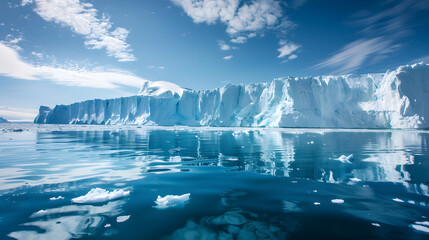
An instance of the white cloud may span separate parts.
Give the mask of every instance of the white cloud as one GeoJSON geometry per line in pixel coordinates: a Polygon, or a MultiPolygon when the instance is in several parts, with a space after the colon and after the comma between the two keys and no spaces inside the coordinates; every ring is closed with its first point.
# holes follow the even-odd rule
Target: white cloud
{"type": "Polygon", "coordinates": [[[0,42],[0,75],[27,80],[48,80],[62,85],[110,89],[117,88],[120,86],[129,86],[139,88],[148,80],[138,77],[128,72],[117,70],[102,70],[94,69],[90,70],[85,68],[75,67],[71,68],[50,66],[34,65],[23,61],[15,49],[0,42]]]}
{"type": "Polygon", "coordinates": [[[288,60],[289,59],[293,59],[297,58],[297,54],[292,54],[297,51],[300,47],[300,46],[294,43],[285,41],[286,40],[281,40],[279,43],[281,47],[277,50],[281,53],[278,56],[278,58],[285,58],[283,57],[289,56],[288,60]]]}
{"type": "Polygon", "coordinates": [[[293,54],[289,56],[288,59],[291,60],[296,59],[298,56],[295,54],[293,54]]]}
{"type": "Polygon", "coordinates": [[[78,0],[63,0],[59,1],[43,0],[35,0],[33,1],[25,0],[21,2],[23,6],[31,3],[35,3],[34,11],[45,20],[54,22],[71,28],[72,31],[85,36],[85,45],[91,49],[101,49],[105,48],[108,55],[116,58],[120,61],[136,61],[129,44],[126,41],[129,31],[123,28],[119,27],[112,31],[112,24],[107,16],[102,14],[101,20],[98,16],[98,11],[89,3],[82,3],[78,0]]]}
{"type": "Polygon", "coordinates": [[[37,116],[38,112],[38,110],[34,109],[23,108],[19,108],[6,106],[0,106],[0,116],[5,118],[10,121],[33,121],[36,116],[37,116]]]}
{"type": "Polygon", "coordinates": [[[226,51],[231,49],[231,46],[230,46],[223,41],[219,40],[218,43],[219,46],[221,50],[222,50],[226,51]]]}
{"type": "Polygon", "coordinates": [[[350,43],[345,46],[338,52],[329,58],[320,63],[314,66],[317,68],[335,68],[334,73],[347,73],[353,71],[357,69],[363,64],[369,62],[369,60],[376,60],[385,55],[391,52],[399,46],[397,45],[392,45],[392,42],[381,37],[370,39],[360,39],[350,43]]]}
{"type": "Polygon", "coordinates": [[[246,32],[254,33],[263,30],[263,29],[273,27],[278,24],[282,16],[282,9],[278,0],[255,0],[251,2],[245,2],[241,5],[239,0],[171,0],[175,5],[182,7],[186,14],[192,18],[195,23],[202,23],[213,24],[219,21],[227,25],[226,32],[232,36],[234,36],[246,32]]]}
{"type": "Polygon", "coordinates": [[[222,58],[225,60],[229,60],[233,58],[233,55],[229,55],[222,58]]]}
{"type": "Polygon", "coordinates": [[[156,69],[163,70],[166,68],[163,66],[158,66],[152,65],[148,65],[147,68],[150,69],[156,69]]]}
{"type": "Polygon", "coordinates": [[[242,36],[239,36],[230,40],[231,42],[239,44],[244,43],[247,41],[247,38],[242,36]]]}
{"type": "Polygon", "coordinates": [[[42,53],[38,53],[33,51],[32,53],[31,51],[31,54],[38,57],[39,58],[43,58],[43,54],[42,53]]]}

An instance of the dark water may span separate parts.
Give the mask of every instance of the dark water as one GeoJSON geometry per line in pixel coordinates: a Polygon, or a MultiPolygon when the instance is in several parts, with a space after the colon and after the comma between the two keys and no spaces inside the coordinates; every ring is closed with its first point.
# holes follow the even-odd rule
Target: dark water
{"type": "Polygon", "coordinates": [[[429,132],[419,131],[343,131],[290,129],[284,130],[251,130],[227,129],[115,127],[113,131],[104,127],[19,126],[23,132],[13,132],[10,125],[3,125],[0,134],[0,239],[68,239],[72,238],[93,239],[360,239],[429,239],[429,132]],[[98,203],[73,203],[72,199],[86,194],[93,188],[130,191],[129,195],[98,203]],[[181,195],[190,193],[190,199],[162,209],[155,207],[158,196],[181,195]],[[342,159],[353,154],[348,160],[337,160],[343,155],[342,159]],[[118,221],[118,216],[127,216],[122,221],[118,221]],[[63,199],[49,200],[60,195],[63,199]]]}

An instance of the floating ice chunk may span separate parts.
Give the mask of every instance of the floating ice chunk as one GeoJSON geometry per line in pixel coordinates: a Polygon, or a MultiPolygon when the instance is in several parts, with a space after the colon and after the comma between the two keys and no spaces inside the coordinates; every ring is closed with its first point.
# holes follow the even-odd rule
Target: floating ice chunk
{"type": "Polygon", "coordinates": [[[32,214],[31,217],[37,217],[46,215],[48,212],[47,210],[39,210],[39,211],[32,214]]]}
{"type": "Polygon", "coordinates": [[[409,226],[415,230],[419,232],[428,233],[429,233],[429,227],[423,226],[424,225],[414,224],[410,224],[409,226]]]}
{"type": "Polygon", "coordinates": [[[316,206],[322,204],[319,202],[314,202],[314,206],[315,204],[316,206]]]}
{"type": "Polygon", "coordinates": [[[347,156],[343,155],[341,155],[338,159],[334,159],[340,161],[344,163],[348,163],[351,164],[350,160],[354,159],[353,158],[353,154],[351,154],[347,156]]]}
{"type": "Polygon", "coordinates": [[[371,223],[371,225],[376,227],[380,227],[382,226],[378,223],[371,223]]]}
{"type": "Polygon", "coordinates": [[[415,201],[411,200],[409,200],[408,203],[413,204],[415,204],[415,201]]]}
{"type": "Polygon", "coordinates": [[[350,180],[355,182],[359,182],[362,180],[360,179],[356,178],[351,178],[350,180]]]}
{"type": "Polygon", "coordinates": [[[118,223],[124,222],[128,220],[130,217],[130,215],[126,215],[122,216],[118,216],[116,220],[118,223]]]}
{"type": "Polygon", "coordinates": [[[52,197],[48,199],[51,200],[52,200],[52,201],[64,199],[64,197],[60,196],[56,197],[52,197]]]}
{"type": "Polygon", "coordinates": [[[108,190],[99,188],[92,188],[86,195],[71,199],[73,203],[97,203],[104,202],[127,196],[130,194],[130,191],[124,191],[123,189],[117,190],[110,192],[108,190]]]}
{"type": "Polygon", "coordinates": [[[111,227],[111,224],[105,224],[105,226],[103,227],[107,228],[111,227]]]}
{"type": "Polygon", "coordinates": [[[395,198],[391,200],[394,200],[392,201],[403,203],[404,201],[403,200],[398,198],[395,198]]]}
{"type": "Polygon", "coordinates": [[[179,195],[167,195],[164,197],[158,196],[156,201],[154,202],[158,205],[153,207],[156,207],[154,208],[162,209],[179,206],[183,206],[189,201],[190,197],[190,193],[185,193],[187,194],[179,195]]]}
{"type": "Polygon", "coordinates": [[[343,204],[344,202],[344,200],[342,199],[332,199],[331,202],[337,204],[343,204]]]}

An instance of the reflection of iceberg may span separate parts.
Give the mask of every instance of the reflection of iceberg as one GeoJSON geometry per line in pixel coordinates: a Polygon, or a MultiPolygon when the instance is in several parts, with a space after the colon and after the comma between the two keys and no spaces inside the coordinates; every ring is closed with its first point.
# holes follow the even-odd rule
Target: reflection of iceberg
{"type": "Polygon", "coordinates": [[[121,212],[121,208],[125,202],[121,200],[117,201],[113,201],[101,206],[83,205],[71,205],[44,210],[47,211],[40,215],[32,215],[35,221],[22,224],[23,228],[27,229],[31,226],[33,230],[18,230],[7,235],[10,237],[20,239],[54,239],[58,240],[76,238],[89,234],[97,230],[103,223],[105,217],[113,217],[118,216],[121,212]]]}
{"type": "Polygon", "coordinates": [[[254,141],[258,143],[261,147],[260,152],[260,159],[257,161],[251,161],[246,164],[246,170],[276,176],[284,176],[289,177],[290,165],[294,160],[294,155],[295,155],[293,139],[290,134],[288,138],[280,132],[272,131],[273,132],[265,131],[262,133],[254,131],[254,141]]]}
{"type": "Polygon", "coordinates": [[[295,230],[298,224],[292,219],[284,217],[270,217],[264,218],[255,213],[245,211],[238,209],[226,212],[222,215],[202,218],[199,223],[188,221],[184,227],[173,232],[167,239],[217,239],[287,239],[287,233],[295,230]]]}

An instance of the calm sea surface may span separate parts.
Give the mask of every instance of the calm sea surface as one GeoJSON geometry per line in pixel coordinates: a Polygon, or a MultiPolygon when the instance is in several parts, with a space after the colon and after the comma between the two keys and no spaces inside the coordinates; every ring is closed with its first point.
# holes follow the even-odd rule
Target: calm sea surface
{"type": "Polygon", "coordinates": [[[429,131],[399,131],[303,129],[190,128],[184,127],[90,126],[74,126],[19,124],[0,124],[0,239],[198,239],[429,239],[429,131]],[[94,201],[79,202],[75,199],[86,195],[96,187],[106,195],[97,195],[94,201]]]}

